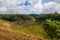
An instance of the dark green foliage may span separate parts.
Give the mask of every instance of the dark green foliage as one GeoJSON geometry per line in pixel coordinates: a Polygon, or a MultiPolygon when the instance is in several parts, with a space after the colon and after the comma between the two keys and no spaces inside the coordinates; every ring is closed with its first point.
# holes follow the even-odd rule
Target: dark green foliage
{"type": "Polygon", "coordinates": [[[47,14],[2,14],[0,15],[0,19],[1,19],[12,21],[23,20],[27,21],[25,20],[36,20],[38,22],[45,21],[43,20],[49,19],[56,20],[60,21],[60,13],[59,15],[56,11],[55,13],[51,14],[53,13],[47,14]]]}
{"type": "Polygon", "coordinates": [[[38,19],[39,19],[40,22],[42,20],[43,21],[47,19],[57,20],[60,21],[60,13],[59,15],[56,11],[55,13],[45,14],[40,14],[38,19]]]}
{"type": "Polygon", "coordinates": [[[1,18],[5,20],[12,21],[16,21],[17,19],[18,18],[14,15],[2,15],[1,18]]]}
{"type": "Polygon", "coordinates": [[[3,14],[5,15],[0,15],[0,19],[2,19],[10,21],[15,21],[26,20],[24,21],[29,20],[34,20],[34,18],[28,15],[20,14],[3,14]]]}
{"type": "Polygon", "coordinates": [[[49,19],[47,19],[44,24],[45,29],[47,32],[50,37],[51,35],[51,38],[55,37],[60,38],[60,22],[58,21],[53,20],[49,19]]]}
{"type": "Polygon", "coordinates": [[[34,17],[24,14],[20,14],[22,15],[19,15],[22,19],[27,20],[34,20],[34,17]]]}

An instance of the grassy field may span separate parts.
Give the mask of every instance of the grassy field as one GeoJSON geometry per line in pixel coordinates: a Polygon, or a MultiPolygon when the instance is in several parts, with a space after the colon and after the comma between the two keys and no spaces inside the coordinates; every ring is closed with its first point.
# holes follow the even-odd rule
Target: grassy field
{"type": "Polygon", "coordinates": [[[33,24],[26,24],[18,25],[18,24],[13,26],[13,29],[20,31],[22,31],[28,34],[32,34],[38,36],[46,37],[47,35],[45,31],[44,32],[44,28],[39,25],[35,24],[31,23],[33,24]]]}
{"type": "Polygon", "coordinates": [[[42,27],[39,25],[31,23],[25,24],[18,24],[14,22],[4,21],[6,20],[0,20],[0,40],[47,40],[45,37],[47,36],[46,32],[44,31],[43,27],[42,27]],[[45,39],[43,39],[43,38],[44,38],[45,39]]]}

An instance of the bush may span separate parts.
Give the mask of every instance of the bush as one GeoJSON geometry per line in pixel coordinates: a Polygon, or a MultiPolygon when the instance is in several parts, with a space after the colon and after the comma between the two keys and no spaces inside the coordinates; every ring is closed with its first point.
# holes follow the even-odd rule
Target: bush
{"type": "Polygon", "coordinates": [[[44,24],[45,29],[50,37],[52,38],[55,37],[60,38],[60,22],[58,21],[53,20],[49,19],[47,19],[44,24]]]}

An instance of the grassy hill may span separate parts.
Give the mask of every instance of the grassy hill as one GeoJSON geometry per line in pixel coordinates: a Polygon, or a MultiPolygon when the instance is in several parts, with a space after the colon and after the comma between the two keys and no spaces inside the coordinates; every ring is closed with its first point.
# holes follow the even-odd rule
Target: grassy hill
{"type": "Polygon", "coordinates": [[[60,40],[60,14],[38,14],[40,15],[36,14],[35,15],[33,14],[28,14],[30,15],[26,14],[27,15],[23,14],[1,14],[0,17],[0,40],[60,40]]]}
{"type": "Polygon", "coordinates": [[[31,24],[27,24],[19,25],[14,22],[4,21],[6,20],[0,20],[0,40],[46,40],[44,39],[48,40],[45,38],[43,39],[44,34],[45,35],[44,29],[43,31],[43,28],[39,27],[36,27],[39,25],[33,24],[35,25],[31,24]],[[28,28],[28,26],[29,26],[29,27],[28,28]],[[44,33],[43,34],[43,32],[44,32],[44,33]]]}

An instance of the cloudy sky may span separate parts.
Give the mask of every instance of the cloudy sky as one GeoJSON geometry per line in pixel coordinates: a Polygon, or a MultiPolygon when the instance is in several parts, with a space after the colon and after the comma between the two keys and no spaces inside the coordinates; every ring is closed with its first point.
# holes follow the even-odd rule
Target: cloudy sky
{"type": "Polygon", "coordinates": [[[22,14],[33,14],[31,13],[37,14],[45,12],[46,13],[53,12],[57,12],[55,11],[60,12],[60,0],[0,0],[0,13],[4,13],[2,14],[7,13],[13,14],[11,13],[17,14],[15,13],[22,14]]]}

